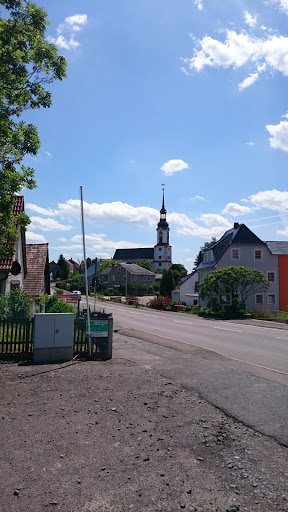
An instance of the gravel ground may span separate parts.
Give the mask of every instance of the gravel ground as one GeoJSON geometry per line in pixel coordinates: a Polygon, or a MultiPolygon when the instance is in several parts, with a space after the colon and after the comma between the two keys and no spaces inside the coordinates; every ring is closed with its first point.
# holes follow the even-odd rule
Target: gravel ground
{"type": "Polygon", "coordinates": [[[274,441],[227,417],[196,394],[166,379],[148,365],[129,360],[121,350],[121,334],[114,335],[114,359],[106,362],[79,361],[60,365],[22,366],[15,364],[2,364],[0,368],[1,408],[0,506],[1,512],[34,512],[50,510],[65,512],[127,511],[166,512],[181,510],[204,512],[260,512],[288,511],[288,478],[287,449],[274,441]]]}

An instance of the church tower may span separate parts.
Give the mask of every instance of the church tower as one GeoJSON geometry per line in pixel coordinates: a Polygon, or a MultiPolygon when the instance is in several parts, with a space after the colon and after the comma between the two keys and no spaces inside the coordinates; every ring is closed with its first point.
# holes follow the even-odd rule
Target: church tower
{"type": "Polygon", "coordinates": [[[169,225],[166,219],[166,213],[164,197],[164,186],[162,183],[163,196],[162,203],[162,207],[160,211],[160,220],[157,227],[157,243],[154,247],[154,252],[153,271],[166,269],[167,270],[171,267],[172,263],[172,248],[169,244],[169,225]]]}

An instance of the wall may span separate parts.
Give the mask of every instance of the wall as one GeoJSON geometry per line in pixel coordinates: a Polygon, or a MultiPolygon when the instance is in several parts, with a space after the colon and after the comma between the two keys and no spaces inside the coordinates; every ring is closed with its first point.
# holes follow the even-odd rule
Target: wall
{"type": "Polygon", "coordinates": [[[285,306],[288,306],[288,255],[279,255],[278,257],[279,273],[279,296],[280,294],[279,307],[280,311],[284,311],[285,306]]]}

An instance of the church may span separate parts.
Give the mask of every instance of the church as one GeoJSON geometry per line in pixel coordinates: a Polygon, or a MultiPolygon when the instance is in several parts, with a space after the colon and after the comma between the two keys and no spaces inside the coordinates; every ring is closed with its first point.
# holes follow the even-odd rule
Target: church
{"type": "Polygon", "coordinates": [[[172,248],[169,242],[169,225],[166,219],[167,212],[165,207],[164,192],[164,187],[163,192],[162,206],[160,210],[160,219],[158,223],[156,231],[157,233],[157,242],[155,246],[150,248],[117,249],[113,257],[113,260],[129,263],[136,263],[138,259],[143,259],[151,263],[154,272],[164,270],[168,270],[172,264],[172,248]]]}

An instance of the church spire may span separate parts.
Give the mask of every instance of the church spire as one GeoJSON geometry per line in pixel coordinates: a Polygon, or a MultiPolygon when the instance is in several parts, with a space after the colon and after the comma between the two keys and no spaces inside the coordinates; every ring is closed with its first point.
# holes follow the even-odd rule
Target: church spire
{"type": "Polygon", "coordinates": [[[164,183],[160,184],[162,185],[163,195],[162,203],[162,207],[160,211],[160,221],[162,220],[166,221],[166,214],[167,212],[165,208],[164,193],[164,183]]]}

